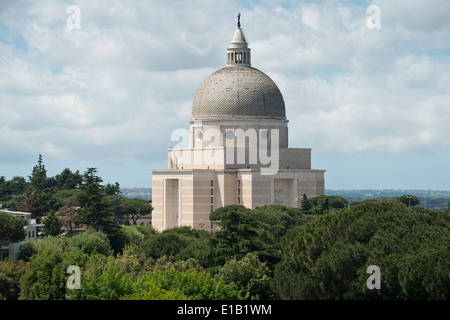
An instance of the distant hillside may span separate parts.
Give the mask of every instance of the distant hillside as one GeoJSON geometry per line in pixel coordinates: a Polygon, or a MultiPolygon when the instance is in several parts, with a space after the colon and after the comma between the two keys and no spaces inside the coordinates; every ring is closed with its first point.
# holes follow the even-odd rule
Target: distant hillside
{"type": "Polygon", "coordinates": [[[134,198],[150,200],[152,199],[152,189],[150,188],[121,188],[121,195],[128,198],[134,198]]]}
{"type": "MultiPolygon", "coordinates": [[[[413,195],[419,198],[421,206],[433,209],[443,209],[447,208],[447,203],[450,202],[450,191],[422,190],[395,190],[391,189],[375,190],[341,190],[325,189],[325,195],[337,195],[346,198],[349,202],[370,199],[382,199],[400,196],[403,195],[413,195]]],[[[137,198],[151,200],[152,198],[152,188],[121,188],[122,196],[129,198],[137,198]]]]}
{"type": "Polygon", "coordinates": [[[420,201],[420,206],[438,210],[447,208],[447,203],[450,202],[450,191],[426,190],[395,190],[391,189],[375,190],[339,190],[325,189],[325,195],[337,195],[346,198],[349,202],[370,199],[382,199],[401,196],[404,195],[412,195],[417,197],[420,201]]]}

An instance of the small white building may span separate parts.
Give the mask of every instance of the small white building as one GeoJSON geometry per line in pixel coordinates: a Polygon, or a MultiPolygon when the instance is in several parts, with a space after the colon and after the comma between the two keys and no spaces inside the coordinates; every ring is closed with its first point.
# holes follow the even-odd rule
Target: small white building
{"type": "Polygon", "coordinates": [[[8,258],[11,259],[15,259],[20,247],[27,242],[31,240],[39,240],[38,233],[38,228],[44,226],[44,224],[37,224],[36,219],[31,219],[31,213],[25,212],[12,211],[0,209],[1,212],[7,213],[15,217],[22,218],[27,220],[27,224],[24,228],[26,232],[26,238],[22,241],[10,243],[8,246],[2,246],[0,249],[0,262],[8,258]]]}

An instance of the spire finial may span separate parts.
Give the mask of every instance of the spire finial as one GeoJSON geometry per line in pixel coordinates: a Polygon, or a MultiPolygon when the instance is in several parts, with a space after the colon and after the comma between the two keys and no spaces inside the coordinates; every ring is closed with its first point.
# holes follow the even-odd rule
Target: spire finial
{"type": "Polygon", "coordinates": [[[240,21],[241,14],[239,11],[237,18],[238,16],[238,21],[237,25],[240,29],[241,24],[240,21]]]}

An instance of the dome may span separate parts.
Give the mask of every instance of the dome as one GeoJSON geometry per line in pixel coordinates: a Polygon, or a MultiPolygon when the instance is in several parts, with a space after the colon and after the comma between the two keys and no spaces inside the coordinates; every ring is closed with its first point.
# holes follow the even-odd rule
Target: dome
{"type": "Polygon", "coordinates": [[[217,71],[211,75],[203,82],[198,90],[194,99],[192,111],[192,117],[194,120],[209,119],[234,119],[238,118],[267,119],[286,119],[284,100],[280,91],[272,79],[262,72],[252,67],[246,66],[227,66],[217,71]]]}

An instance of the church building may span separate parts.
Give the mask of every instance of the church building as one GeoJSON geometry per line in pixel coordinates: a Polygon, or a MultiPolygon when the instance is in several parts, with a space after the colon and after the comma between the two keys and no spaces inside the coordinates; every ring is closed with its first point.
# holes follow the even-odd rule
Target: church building
{"type": "Polygon", "coordinates": [[[226,55],[226,66],[210,75],[200,86],[193,101],[189,131],[186,136],[189,141],[189,147],[181,148],[171,148],[168,152],[168,170],[152,170],[152,225],[159,231],[175,227],[186,226],[200,229],[211,230],[215,228],[209,217],[211,212],[223,206],[239,204],[251,209],[268,204],[281,204],[291,207],[298,207],[304,193],[310,198],[324,194],[324,170],[311,169],[311,148],[288,148],[288,123],[284,99],[279,89],[272,79],[259,70],[251,66],[251,52],[242,30],[239,16],[237,26],[226,55]]]}

